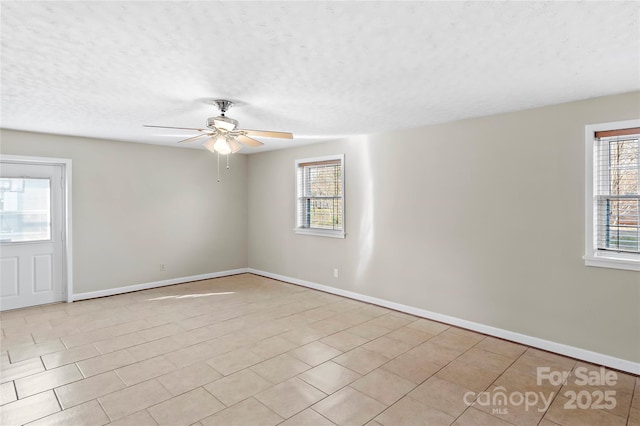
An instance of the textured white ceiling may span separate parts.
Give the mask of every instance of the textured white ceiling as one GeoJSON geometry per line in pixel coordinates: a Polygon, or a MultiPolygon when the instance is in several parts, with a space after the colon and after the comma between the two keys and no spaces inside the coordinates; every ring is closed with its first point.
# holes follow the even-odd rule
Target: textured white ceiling
{"type": "Polygon", "coordinates": [[[142,124],[199,127],[218,112],[202,99],[228,98],[242,103],[228,112],[244,128],[294,132],[294,141],[264,139],[265,147],[241,152],[257,152],[350,135],[376,133],[605,95],[640,90],[640,2],[124,2],[41,2],[1,1],[1,124],[4,128],[170,145],[191,133],[143,128],[142,124]]]}

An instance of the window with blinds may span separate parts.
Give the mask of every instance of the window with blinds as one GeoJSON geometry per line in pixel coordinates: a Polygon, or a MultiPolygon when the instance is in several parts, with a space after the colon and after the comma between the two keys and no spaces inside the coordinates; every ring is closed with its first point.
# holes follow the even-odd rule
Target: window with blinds
{"type": "Polygon", "coordinates": [[[297,224],[295,230],[299,233],[344,238],[344,155],[337,155],[324,157],[298,160],[296,162],[296,173],[297,179],[296,190],[297,202],[296,212],[297,224]]]}
{"type": "Polygon", "coordinates": [[[640,128],[630,128],[595,132],[595,152],[594,157],[595,175],[594,186],[595,220],[595,238],[598,250],[633,253],[640,253],[640,128]]]}

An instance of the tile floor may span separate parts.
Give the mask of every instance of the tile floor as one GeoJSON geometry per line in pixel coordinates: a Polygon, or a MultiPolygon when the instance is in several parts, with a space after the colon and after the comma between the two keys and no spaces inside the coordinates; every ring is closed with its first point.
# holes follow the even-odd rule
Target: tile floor
{"type": "Polygon", "coordinates": [[[615,371],[616,383],[602,384],[599,368],[579,361],[379,307],[253,275],[246,274],[67,304],[56,304],[1,313],[0,425],[239,425],[509,425],[640,425],[640,378],[615,371]],[[538,367],[548,367],[548,373],[573,372],[565,384],[536,378],[538,367]],[[594,378],[590,386],[575,382],[581,377],[594,378]]]}

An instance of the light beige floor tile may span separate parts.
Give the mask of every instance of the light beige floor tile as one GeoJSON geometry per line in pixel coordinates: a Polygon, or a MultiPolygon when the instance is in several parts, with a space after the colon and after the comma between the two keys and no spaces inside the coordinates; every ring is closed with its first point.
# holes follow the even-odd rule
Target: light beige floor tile
{"type": "Polygon", "coordinates": [[[293,378],[257,394],[254,397],[264,404],[283,418],[288,418],[326,397],[326,394],[311,386],[298,378],[293,378]]]}
{"type": "Polygon", "coordinates": [[[289,352],[289,354],[311,366],[316,366],[337,356],[342,354],[342,352],[326,344],[316,341],[289,352]]]}
{"type": "Polygon", "coordinates": [[[428,333],[420,330],[408,327],[401,327],[385,335],[385,337],[391,338],[398,341],[408,344],[412,346],[416,346],[432,338],[435,334],[428,333]]]}
{"type": "Polygon", "coordinates": [[[186,426],[205,418],[225,408],[225,406],[207,391],[200,387],[156,405],[148,408],[148,411],[159,425],[165,425],[178,426],[182,425],[186,426]]]}
{"type": "MultiPolygon", "coordinates": [[[[529,399],[531,406],[526,406],[523,404],[515,404],[508,401],[504,402],[495,399],[495,395],[507,395],[507,397],[517,395],[515,391],[498,387],[492,385],[484,392],[492,397],[492,399],[478,398],[473,405],[473,407],[482,411],[500,418],[502,420],[520,426],[534,426],[538,425],[548,407],[541,397],[535,397],[538,401],[535,405],[533,399],[529,399]]],[[[554,398],[555,394],[542,395],[550,400],[554,398]]],[[[626,416],[628,410],[628,406],[625,415],[626,416]]]]}
{"type": "Polygon", "coordinates": [[[504,372],[514,361],[512,358],[498,354],[473,347],[457,358],[458,361],[465,362],[499,373],[504,372]]]}
{"type": "Polygon", "coordinates": [[[411,382],[385,370],[381,369],[376,369],[369,373],[349,386],[367,395],[388,406],[396,402],[415,387],[415,383],[411,382]]]}
{"type": "Polygon", "coordinates": [[[226,405],[231,406],[272,386],[272,384],[249,369],[245,369],[233,374],[213,382],[205,386],[205,389],[211,393],[226,405]]]}
{"type": "Polygon", "coordinates": [[[211,359],[216,355],[209,344],[205,342],[201,342],[175,351],[164,354],[164,356],[168,359],[175,365],[180,368],[192,364],[211,359]]]}
{"type": "Polygon", "coordinates": [[[297,345],[279,336],[274,336],[261,341],[250,347],[250,350],[264,359],[268,359],[292,350],[297,348],[297,345]]]}
{"type": "Polygon", "coordinates": [[[63,337],[61,339],[64,344],[67,348],[71,348],[84,345],[95,342],[103,340],[110,338],[114,336],[110,330],[106,329],[98,329],[74,334],[69,336],[63,337]]]}
{"type": "Polygon", "coordinates": [[[160,382],[172,395],[176,396],[196,388],[210,383],[222,377],[221,375],[206,363],[196,363],[157,378],[160,382]]]}
{"type": "Polygon", "coordinates": [[[408,397],[404,397],[377,417],[374,419],[381,424],[387,426],[417,426],[421,425],[428,426],[449,426],[455,419],[455,418],[415,400],[408,397]]]}
{"type": "Polygon", "coordinates": [[[102,354],[110,353],[131,347],[137,345],[147,342],[137,333],[131,333],[129,334],[121,335],[104,340],[93,343],[93,346],[102,354]]]}
{"type": "MultiPolygon", "coordinates": [[[[425,406],[458,418],[460,424],[506,424],[549,426],[561,421],[570,424],[615,424],[628,421],[630,425],[640,424],[640,378],[618,372],[618,384],[606,387],[536,384],[537,368],[543,366],[553,371],[571,371],[578,367],[597,372],[599,367],[566,357],[383,308],[248,274],[238,275],[69,304],[60,304],[0,313],[0,375],[3,406],[16,406],[16,385],[23,396],[38,392],[24,400],[54,391],[63,407],[71,410],[50,415],[48,422],[71,418],[89,408],[97,408],[95,398],[106,398],[126,388],[116,371],[130,384],[146,379],[159,385],[156,390],[168,389],[163,398],[179,397],[202,387],[228,406],[243,403],[224,412],[236,418],[251,415],[252,406],[259,412],[266,410],[254,395],[268,391],[274,384],[254,371],[259,363],[274,382],[287,379],[298,372],[294,366],[320,364],[298,374],[295,380],[319,391],[336,394],[352,388],[386,406],[404,393],[393,386],[397,379],[418,386],[384,412],[390,416],[398,409],[396,423],[402,424],[414,408],[421,413],[425,406]],[[561,395],[565,390],[615,390],[617,403],[613,410],[583,410],[576,414],[555,405],[544,419],[516,406],[501,415],[482,405],[466,407],[463,394],[488,383],[498,374],[487,390],[495,393],[502,386],[509,392],[536,391],[561,395]],[[227,373],[244,368],[225,377],[208,362],[226,354],[227,373]],[[91,378],[65,383],[77,378],[76,362],[91,378]],[[348,352],[327,361],[336,351],[348,352]],[[385,377],[401,377],[385,384],[385,377]],[[118,353],[124,349],[132,358],[118,353]],[[367,374],[361,380],[358,371],[367,374]],[[115,353],[112,358],[100,358],[115,353]]],[[[133,411],[117,421],[135,425],[156,424],[148,412],[147,402],[137,405],[143,396],[133,394],[133,411]]],[[[329,420],[307,407],[284,424],[326,424],[329,420]]],[[[280,419],[274,414],[265,418],[267,424],[280,419]]],[[[368,426],[380,426],[383,421],[367,420],[368,426]]],[[[220,412],[206,418],[226,419],[220,412]]],[[[98,410],[95,423],[101,423],[98,410]]]]}
{"type": "Polygon", "coordinates": [[[177,323],[170,323],[162,325],[155,327],[146,329],[138,332],[141,337],[147,341],[151,341],[175,335],[186,330],[177,323]]]}
{"type": "Polygon", "coordinates": [[[463,352],[466,351],[477,344],[483,338],[480,336],[463,335],[452,331],[448,329],[430,339],[428,342],[463,352]]]}
{"type": "Polygon", "coordinates": [[[391,314],[385,314],[374,319],[369,323],[376,325],[384,327],[393,330],[400,328],[414,321],[412,320],[395,316],[391,314]]]}
{"type": "Polygon", "coordinates": [[[16,400],[17,398],[14,382],[7,382],[0,385],[0,406],[5,404],[16,400]]]}
{"type": "Polygon", "coordinates": [[[416,384],[421,383],[437,372],[442,368],[442,364],[433,362],[415,353],[408,352],[395,358],[383,366],[382,368],[416,384]]]}
{"type": "Polygon", "coordinates": [[[332,333],[326,333],[313,328],[307,325],[303,325],[282,334],[280,337],[284,338],[299,346],[309,343],[313,341],[321,339],[332,333]]]}
{"type": "Polygon", "coordinates": [[[362,393],[349,387],[346,387],[326,398],[313,406],[312,408],[337,425],[361,425],[371,420],[386,408],[385,405],[362,393]]]}
{"type": "MultiPolygon", "coordinates": [[[[349,324],[345,324],[335,320],[332,318],[328,318],[320,321],[317,321],[309,325],[311,328],[321,333],[325,333],[323,337],[346,329],[350,327],[349,324]]],[[[286,336],[283,337],[287,338],[286,336]]]]}
{"type": "MultiPolygon", "coordinates": [[[[588,387],[584,382],[585,376],[594,377],[611,377],[610,383],[615,381],[615,384],[606,384],[602,383],[596,386],[600,390],[604,391],[608,390],[632,395],[634,392],[636,377],[614,370],[580,361],[578,361],[575,366],[571,375],[562,389],[563,393],[568,390],[573,390],[577,392],[588,387]]],[[[590,391],[598,389],[586,389],[590,391]]]]}
{"type": "Polygon", "coordinates": [[[301,312],[300,315],[304,317],[313,322],[328,318],[336,315],[336,313],[324,307],[318,307],[301,312]]]}
{"type": "Polygon", "coordinates": [[[100,355],[96,348],[91,344],[87,344],[82,346],[78,346],[73,348],[45,355],[41,357],[44,364],[47,369],[55,368],[64,365],[80,361],[100,355]]]}
{"type": "Polygon", "coordinates": [[[140,361],[151,358],[181,349],[181,346],[171,337],[167,337],[160,339],[142,344],[126,349],[137,361],[140,361]]]}
{"type": "Polygon", "coordinates": [[[464,387],[436,377],[431,377],[408,394],[408,396],[437,409],[438,410],[456,418],[469,407],[465,401],[465,395],[467,396],[467,400],[472,402],[476,397],[469,397],[471,391],[464,387]]]}
{"type": "MultiPolygon", "coordinates": [[[[0,346],[2,349],[2,351],[8,351],[19,347],[33,345],[34,343],[38,343],[38,341],[33,341],[32,334],[26,333],[28,334],[19,335],[12,337],[3,337],[0,341],[0,346]]],[[[52,330],[44,330],[41,332],[49,332],[52,330]]],[[[49,338],[45,340],[50,340],[49,338]]]]}
{"type": "Polygon", "coordinates": [[[150,380],[109,394],[98,399],[107,414],[111,420],[116,420],[169,399],[171,398],[170,393],[156,380],[150,380]]]}
{"type": "Polygon", "coordinates": [[[374,324],[370,322],[368,322],[346,329],[349,333],[357,335],[366,339],[372,340],[387,334],[391,331],[387,328],[380,326],[374,324]]]}
{"type": "Polygon", "coordinates": [[[345,352],[367,343],[369,340],[359,336],[352,334],[347,331],[342,331],[326,337],[320,340],[321,342],[329,345],[343,352],[345,352]]]}
{"type": "Polygon", "coordinates": [[[2,369],[0,376],[0,380],[4,383],[44,371],[44,367],[40,358],[34,358],[12,364],[5,365],[2,369]]]}
{"type": "Polygon", "coordinates": [[[98,375],[56,388],[55,391],[63,409],[65,409],[113,392],[125,388],[124,384],[120,379],[112,370],[111,371],[98,375]]]}
{"type": "Polygon", "coordinates": [[[518,357],[524,353],[527,347],[519,344],[496,338],[488,336],[480,342],[474,347],[502,355],[514,359],[518,357]]]}
{"type": "Polygon", "coordinates": [[[406,352],[412,348],[412,345],[399,341],[393,339],[386,336],[382,336],[365,344],[361,347],[370,351],[378,353],[390,359],[394,358],[399,355],[406,352]]]}
{"type": "Polygon", "coordinates": [[[21,346],[8,351],[9,356],[12,363],[18,363],[18,362],[55,352],[67,349],[66,348],[63,343],[58,339],[26,346],[21,346]]]}
{"type": "Polygon", "coordinates": [[[118,320],[118,324],[107,327],[105,330],[109,331],[112,336],[118,336],[138,332],[153,327],[149,322],[141,318],[135,319],[137,317],[130,314],[131,320],[123,322],[119,321],[118,320]]]}
{"type": "Polygon", "coordinates": [[[544,416],[544,419],[551,421],[560,425],[573,426],[591,425],[606,426],[621,426],[626,424],[626,419],[611,413],[607,410],[585,409],[568,409],[564,407],[568,404],[569,399],[562,395],[558,395],[554,400],[549,409],[544,416]]]}
{"type": "Polygon", "coordinates": [[[280,383],[311,368],[311,366],[295,358],[288,354],[283,354],[263,362],[251,367],[251,370],[258,374],[269,381],[274,384],[280,383]]]}
{"type": "Polygon", "coordinates": [[[435,344],[430,341],[427,341],[417,346],[406,353],[406,355],[410,357],[412,356],[416,357],[416,360],[421,359],[430,362],[442,365],[443,366],[454,360],[464,353],[464,351],[449,348],[435,344]]]}
{"type": "Polygon", "coordinates": [[[202,420],[201,423],[205,426],[219,426],[240,425],[263,426],[270,426],[279,424],[284,420],[280,416],[258,401],[253,398],[249,398],[231,407],[225,409],[202,420]]]}
{"type": "Polygon", "coordinates": [[[47,341],[58,339],[67,336],[72,335],[79,332],[79,331],[75,325],[63,325],[51,329],[35,331],[31,334],[35,343],[41,343],[47,341]]]}
{"type": "Polygon", "coordinates": [[[569,369],[573,368],[576,364],[577,360],[558,354],[539,349],[528,347],[524,354],[530,356],[534,356],[538,358],[553,362],[556,365],[564,367],[565,369],[569,369]]]}
{"type": "Polygon", "coordinates": [[[214,356],[216,356],[230,352],[239,349],[247,348],[248,349],[252,348],[256,342],[256,340],[240,331],[235,333],[218,337],[208,341],[208,343],[214,356]]]}
{"type": "Polygon", "coordinates": [[[389,361],[389,358],[374,352],[359,347],[333,359],[333,361],[341,365],[359,373],[360,374],[365,374],[384,364],[389,361]]]}
{"type": "Polygon", "coordinates": [[[109,371],[128,365],[136,363],[136,359],[131,356],[125,349],[118,351],[88,359],[78,362],[77,364],[85,377],[89,377],[109,371]]]}
{"type": "Polygon", "coordinates": [[[208,341],[212,339],[219,336],[208,331],[206,327],[200,327],[171,336],[172,339],[181,347],[185,347],[208,341]]]}
{"type": "Polygon", "coordinates": [[[142,410],[135,413],[129,415],[120,419],[109,424],[109,426],[156,426],[157,422],[153,418],[146,410],[142,410]]]}
{"type": "Polygon", "coordinates": [[[349,326],[353,326],[361,324],[371,320],[372,316],[353,310],[355,311],[344,312],[346,313],[339,314],[332,318],[334,320],[344,324],[348,324],[349,326]]]}
{"type": "MultiPolygon", "coordinates": [[[[640,408],[637,408],[631,407],[627,421],[628,421],[627,426],[640,426],[640,408]]],[[[543,422],[545,421],[544,419],[543,422]]],[[[542,426],[542,422],[541,425],[542,426]]]]}
{"type": "Polygon", "coordinates": [[[129,386],[175,371],[176,367],[168,360],[163,356],[159,356],[154,358],[149,359],[115,370],[118,375],[127,386],[129,386]]]}
{"type": "Polygon", "coordinates": [[[407,327],[411,328],[428,333],[433,335],[437,335],[446,330],[451,326],[434,321],[426,319],[419,319],[407,325],[407,327]]]}
{"type": "Polygon", "coordinates": [[[328,361],[301,374],[297,377],[324,392],[330,394],[338,390],[361,377],[359,374],[349,369],[331,361],[328,361]]]}
{"type": "Polygon", "coordinates": [[[58,318],[64,318],[68,317],[67,313],[61,309],[55,309],[57,310],[52,310],[48,312],[44,312],[39,314],[29,315],[24,317],[26,324],[34,324],[42,322],[47,322],[51,319],[58,318]]]}
{"type": "Polygon", "coordinates": [[[335,424],[312,409],[310,408],[301,412],[290,418],[286,421],[280,424],[280,426],[334,426],[335,424]]]}
{"type": "Polygon", "coordinates": [[[86,403],[47,416],[29,424],[29,426],[59,426],[82,425],[104,425],[109,423],[109,419],[102,409],[97,400],[93,400],[86,403]]]}
{"type": "Polygon", "coordinates": [[[48,390],[73,382],[83,379],[82,375],[78,368],[73,364],[72,364],[49,370],[19,379],[15,380],[15,385],[19,399],[44,391],[48,390]]]}
{"type": "Polygon", "coordinates": [[[261,357],[252,352],[247,349],[239,349],[216,357],[206,362],[223,375],[229,375],[238,371],[259,363],[263,360],[261,357]]]}
{"type": "Polygon", "coordinates": [[[469,407],[451,426],[476,426],[480,425],[485,426],[510,426],[511,424],[502,420],[497,417],[491,415],[477,409],[473,407],[469,407]]]}
{"type": "Polygon", "coordinates": [[[53,391],[47,391],[42,393],[38,394],[3,405],[0,411],[0,424],[5,425],[21,425],[54,413],[60,411],[60,406],[53,391]]]}
{"type": "MultiPolygon", "coordinates": [[[[560,358],[556,359],[546,359],[537,356],[527,351],[522,355],[509,367],[509,371],[515,371],[531,375],[537,377],[539,367],[548,367],[552,371],[572,371],[575,364],[575,360],[565,359],[560,358]]],[[[545,354],[545,352],[541,352],[540,353],[545,354]]]]}
{"type": "Polygon", "coordinates": [[[456,360],[446,366],[437,373],[436,377],[440,378],[467,388],[475,392],[480,392],[485,390],[492,383],[497,379],[500,374],[496,372],[477,366],[456,360]]]}

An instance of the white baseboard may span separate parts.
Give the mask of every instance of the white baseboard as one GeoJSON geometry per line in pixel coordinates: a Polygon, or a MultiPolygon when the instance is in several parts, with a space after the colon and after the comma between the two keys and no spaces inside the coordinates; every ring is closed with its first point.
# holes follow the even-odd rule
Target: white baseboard
{"type": "Polygon", "coordinates": [[[572,346],[543,339],[462,319],[425,310],[357,293],[307,281],[259,270],[248,268],[246,272],[259,275],[341,296],[385,307],[402,312],[471,330],[481,333],[567,356],[630,373],[640,375],[640,363],[630,361],[572,346]]]}
{"type": "Polygon", "coordinates": [[[184,277],[174,278],[165,280],[109,289],[83,293],[73,294],[72,300],[75,301],[108,296],[137,291],[159,287],[189,282],[215,278],[240,274],[249,272],[245,267],[240,269],[237,269],[210,273],[184,277]]]}

